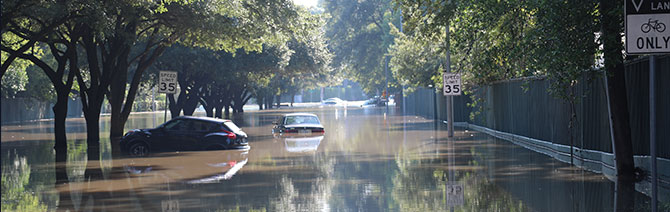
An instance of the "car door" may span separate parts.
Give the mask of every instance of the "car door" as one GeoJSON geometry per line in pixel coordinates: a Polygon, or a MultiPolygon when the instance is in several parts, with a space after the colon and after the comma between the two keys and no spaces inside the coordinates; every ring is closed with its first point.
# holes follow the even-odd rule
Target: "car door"
{"type": "Polygon", "coordinates": [[[203,150],[208,145],[204,143],[204,136],[211,132],[214,127],[212,123],[205,121],[197,120],[193,120],[191,127],[186,133],[188,137],[185,141],[188,143],[183,143],[183,150],[203,150]]]}
{"type": "Polygon", "coordinates": [[[180,130],[176,131],[172,134],[173,145],[175,149],[180,151],[197,150],[199,147],[199,140],[203,137],[202,133],[199,129],[202,125],[202,121],[198,120],[183,120],[182,128],[180,130]]]}
{"type": "Polygon", "coordinates": [[[189,124],[187,120],[177,119],[179,120],[173,120],[165,124],[162,131],[161,135],[155,135],[160,138],[154,140],[157,140],[155,145],[160,149],[167,150],[180,150],[180,144],[184,136],[184,132],[189,124]]]}

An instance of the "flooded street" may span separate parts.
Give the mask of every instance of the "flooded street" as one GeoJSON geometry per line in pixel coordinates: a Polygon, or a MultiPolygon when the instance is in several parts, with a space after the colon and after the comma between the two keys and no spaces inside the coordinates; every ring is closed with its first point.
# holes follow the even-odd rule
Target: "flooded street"
{"type": "MultiPolygon", "coordinates": [[[[66,161],[57,162],[53,148],[52,122],[46,121],[2,126],[2,205],[13,204],[28,211],[322,211],[611,211],[632,206],[637,211],[649,211],[650,199],[632,188],[619,187],[619,193],[615,193],[616,184],[602,175],[582,170],[551,158],[479,132],[457,128],[454,138],[447,138],[446,125],[419,117],[402,115],[398,112],[384,108],[328,107],[245,112],[231,119],[249,135],[250,150],[231,150],[153,153],[147,157],[139,158],[113,153],[108,140],[103,140],[99,158],[89,157],[86,150],[86,131],[83,119],[68,119],[68,137],[70,141],[66,161]],[[291,112],[309,112],[318,115],[325,129],[325,135],[276,137],[271,133],[272,123],[279,115],[291,112]]],[[[125,128],[151,128],[163,123],[163,113],[132,114],[125,128]]],[[[108,136],[108,117],[101,120],[102,137],[108,136]]]]}

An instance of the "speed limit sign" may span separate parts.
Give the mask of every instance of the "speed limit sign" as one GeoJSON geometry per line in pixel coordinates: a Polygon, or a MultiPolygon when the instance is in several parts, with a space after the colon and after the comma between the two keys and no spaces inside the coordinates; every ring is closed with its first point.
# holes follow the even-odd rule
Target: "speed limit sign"
{"type": "Polygon", "coordinates": [[[443,76],[443,82],[444,86],[443,88],[443,92],[445,96],[456,96],[461,95],[462,86],[461,83],[461,75],[458,73],[444,73],[443,76]]]}
{"type": "Polygon", "coordinates": [[[177,91],[177,72],[169,71],[160,71],[159,76],[158,88],[158,92],[161,93],[175,94],[177,91]]]}

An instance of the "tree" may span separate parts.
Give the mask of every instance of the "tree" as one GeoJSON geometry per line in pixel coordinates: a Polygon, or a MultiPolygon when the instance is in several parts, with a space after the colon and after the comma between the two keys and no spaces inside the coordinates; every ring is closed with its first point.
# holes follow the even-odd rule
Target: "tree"
{"type": "Polygon", "coordinates": [[[287,65],[276,77],[280,85],[278,95],[287,94],[292,97],[301,89],[312,89],[332,85],[339,84],[342,80],[339,72],[330,67],[333,55],[328,50],[322,29],[325,23],[321,15],[316,15],[303,11],[300,17],[304,29],[303,34],[296,35],[287,45],[291,53],[290,58],[287,65]]]}
{"type": "MultiPolygon", "coordinates": [[[[118,63],[123,65],[115,68],[108,97],[112,106],[112,119],[110,137],[120,137],[123,132],[123,127],[128,117],[142,74],[170,44],[178,41],[190,46],[203,47],[219,50],[232,51],[241,48],[249,50],[259,50],[264,43],[271,43],[282,42],[286,34],[295,31],[291,21],[296,16],[294,4],[286,0],[277,1],[265,0],[257,0],[241,2],[212,1],[169,3],[162,4],[157,8],[159,13],[152,13],[146,10],[139,11],[146,19],[140,18],[133,21],[122,23],[129,34],[125,36],[113,37],[117,39],[126,38],[122,44],[132,43],[138,39],[144,38],[146,45],[142,53],[134,57],[124,56],[119,58],[118,63]],[[126,75],[132,73],[128,91],[126,96],[126,75]],[[147,23],[140,25],[140,20],[156,20],[158,23],[147,23]],[[133,71],[128,70],[133,67],[133,71]]],[[[112,52],[118,47],[110,44],[109,48],[112,52]]],[[[138,15],[133,14],[126,20],[131,20],[138,15]]]]}
{"type": "MultiPolygon", "coordinates": [[[[74,77],[79,70],[76,49],[76,43],[81,36],[81,26],[75,23],[67,22],[79,16],[80,9],[76,7],[70,7],[78,2],[71,2],[60,4],[52,2],[31,1],[25,4],[9,1],[7,5],[23,5],[16,7],[11,7],[17,10],[9,12],[10,17],[3,17],[2,28],[3,40],[1,50],[10,55],[3,63],[2,67],[9,67],[16,57],[29,61],[42,69],[53,85],[56,92],[56,103],[53,108],[54,114],[54,126],[55,148],[62,150],[66,148],[65,120],[67,113],[67,100],[73,86],[74,77]],[[43,60],[31,51],[26,50],[39,43],[42,49],[52,55],[57,64],[49,64],[47,60],[43,60]],[[17,42],[8,42],[4,39],[6,35],[19,37],[17,42]]],[[[3,14],[5,14],[5,9],[3,1],[3,14]]]]}
{"type": "Polygon", "coordinates": [[[394,44],[389,47],[389,54],[393,56],[390,61],[390,66],[394,76],[404,83],[407,87],[407,91],[412,92],[414,88],[440,84],[441,80],[442,64],[446,55],[441,50],[440,45],[435,45],[444,42],[444,33],[440,33],[432,34],[430,38],[420,35],[416,30],[412,36],[406,35],[393,28],[393,34],[396,36],[394,44]]]}
{"type": "MultiPolygon", "coordinates": [[[[359,83],[365,92],[370,93],[380,92],[386,88],[385,80],[385,58],[388,47],[393,43],[393,37],[390,33],[389,23],[399,23],[400,14],[394,11],[390,0],[367,0],[363,1],[351,0],[344,1],[324,1],[324,10],[330,17],[327,21],[325,35],[329,40],[328,49],[334,54],[333,67],[345,73],[347,77],[359,83]]],[[[395,85],[395,90],[399,87],[395,79],[390,76],[388,80],[391,86],[395,85]]]]}
{"type": "Polygon", "coordinates": [[[617,174],[621,179],[632,180],[635,173],[634,167],[632,141],[629,117],[628,102],[626,94],[626,87],[625,72],[622,53],[623,49],[622,37],[623,33],[623,4],[620,0],[614,1],[609,1],[601,0],[599,6],[600,16],[601,38],[600,42],[603,46],[604,69],[607,74],[607,89],[609,94],[610,116],[612,123],[612,132],[614,139],[613,152],[615,156],[617,174]]]}

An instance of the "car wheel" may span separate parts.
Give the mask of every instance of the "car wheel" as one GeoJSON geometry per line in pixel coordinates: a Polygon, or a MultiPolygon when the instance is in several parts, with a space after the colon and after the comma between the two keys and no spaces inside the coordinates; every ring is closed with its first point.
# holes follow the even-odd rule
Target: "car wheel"
{"type": "Polygon", "coordinates": [[[149,147],[146,143],[142,142],[137,142],[133,144],[132,144],[129,149],[129,153],[133,156],[144,156],[148,155],[149,151],[149,147]]]}

